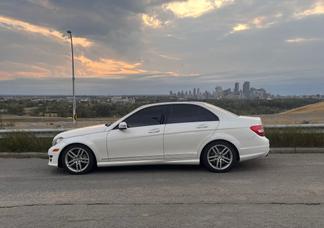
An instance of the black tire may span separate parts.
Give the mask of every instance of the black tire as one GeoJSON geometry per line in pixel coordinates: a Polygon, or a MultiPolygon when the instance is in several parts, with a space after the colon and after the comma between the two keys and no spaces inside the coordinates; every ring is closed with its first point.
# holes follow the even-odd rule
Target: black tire
{"type": "Polygon", "coordinates": [[[230,171],[238,162],[238,156],[236,148],[231,144],[225,141],[216,141],[207,145],[202,152],[201,161],[202,165],[211,172],[222,173],[230,171]],[[221,167],[217,168],[215,167],[222,166],[222,162],[224,166],[222,169],[221,167]],[[220,154],[221,150],[222,150],[224,155],[220,154]],[[226,148],[227,148],[226,151],[223,151],[226,148]]]}
{"type": "Polygon", "coordinates": [[[81,144],[75,144],[69,146],[65,148],[61,157],[61,163],[65,171],[66,171],[71,174],[78,175],[87,173],[92,171],[96,166],[96,160],[92,151],[87,147],[81,144]],[[71,156],[70,158],[71,152],[75,154],[79,151],[82,151],[82,157],[79,158],[76,165],[72,165],[68,166],[68,161],[72,162],[73,158],[71,156]],[[84,167],[78,171],[77,170],[80,164],[80,166],[84,165],[85,167],[84,167]],[[85,162],[88,158],[88,162],[86,166],[85,162]]]}

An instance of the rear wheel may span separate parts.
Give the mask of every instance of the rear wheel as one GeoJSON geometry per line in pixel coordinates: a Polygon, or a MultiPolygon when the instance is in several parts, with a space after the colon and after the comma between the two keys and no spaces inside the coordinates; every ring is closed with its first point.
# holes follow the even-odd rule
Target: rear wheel
{"type": "Polygon", "coordinates": [[[222,173],[223,172],[228,172],[231,168],[237,164],[238,159],[237,155],[236,150],[231,144],[223,141],[217,141],[219,142],[214,142],[205,147],[203,152],[202,159],[202,163],[209,171],[222,173]]]}
{"type": "Polygon", "coordinates": [[[68,172],[72,174],[83,174],[89,172],[94,169],[95,163],[95,159],[93,154],[91,150],[88,148],[82,145],[72,145],[70,146],[64,150],[62,158],[62,162],[64,169],[68,172]]]}

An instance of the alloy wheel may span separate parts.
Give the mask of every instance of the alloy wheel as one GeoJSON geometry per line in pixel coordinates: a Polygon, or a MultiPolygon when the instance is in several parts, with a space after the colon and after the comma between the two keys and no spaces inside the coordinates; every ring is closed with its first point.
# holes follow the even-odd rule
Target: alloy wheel
{"type": "Polygon", "coordinates": [[[75,173],[79,173],[84,171],[85,170],[86,170],[90,163],[90,157],[88,151],[85,150],[85,149],[77,147],[74,147],[67,151],[66,155],[65,156],[65,164],[67,168],[71,171],[75,173]]]}
{"type": "Polygon", "coordinates": [[[215,169],[220,171],[223,170],[227,169],[231,164],[233,160],[233,154],[231,149],[225,145],[214,145],[208,150],[207,155],[207,160],[210,166],[215,169]]]}

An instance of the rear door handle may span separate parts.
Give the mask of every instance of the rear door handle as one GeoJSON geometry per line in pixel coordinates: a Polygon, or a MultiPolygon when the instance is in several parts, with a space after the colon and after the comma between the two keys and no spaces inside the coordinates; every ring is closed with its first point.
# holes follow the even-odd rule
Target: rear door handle
{"type": "Polygon", "coordinates": [[[200,129],[208,128],[208,125],[204,124],[200,124],[202,125],[199,125],[195,128],[200,129]]]}
{"type": "Polygon", "coordinates": [[[160,129],[158,128],[154,128],[156,129],[151,129],[151,130],[147,132],[149,133],[156,133],[160,132],[160,129]]]}

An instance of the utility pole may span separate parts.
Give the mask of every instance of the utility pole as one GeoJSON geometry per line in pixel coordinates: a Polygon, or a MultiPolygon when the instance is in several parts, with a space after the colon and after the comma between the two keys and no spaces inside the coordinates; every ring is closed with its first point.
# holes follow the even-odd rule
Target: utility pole
{"type": "Polygon", "coordinates": [[[69,36],[71,42],[71,46],[72,68],[72,85],[73,101],[73,112],[72,110],[73,116],[72,115],[73,121],[73,125],[77,124],[76,123],[77,116],[76,113],[76,106],[75,89],[75,78],[74,61],[74,57],[73,44],[73,40],[72,33],[69,29],[67,32],[69,36]]]}

